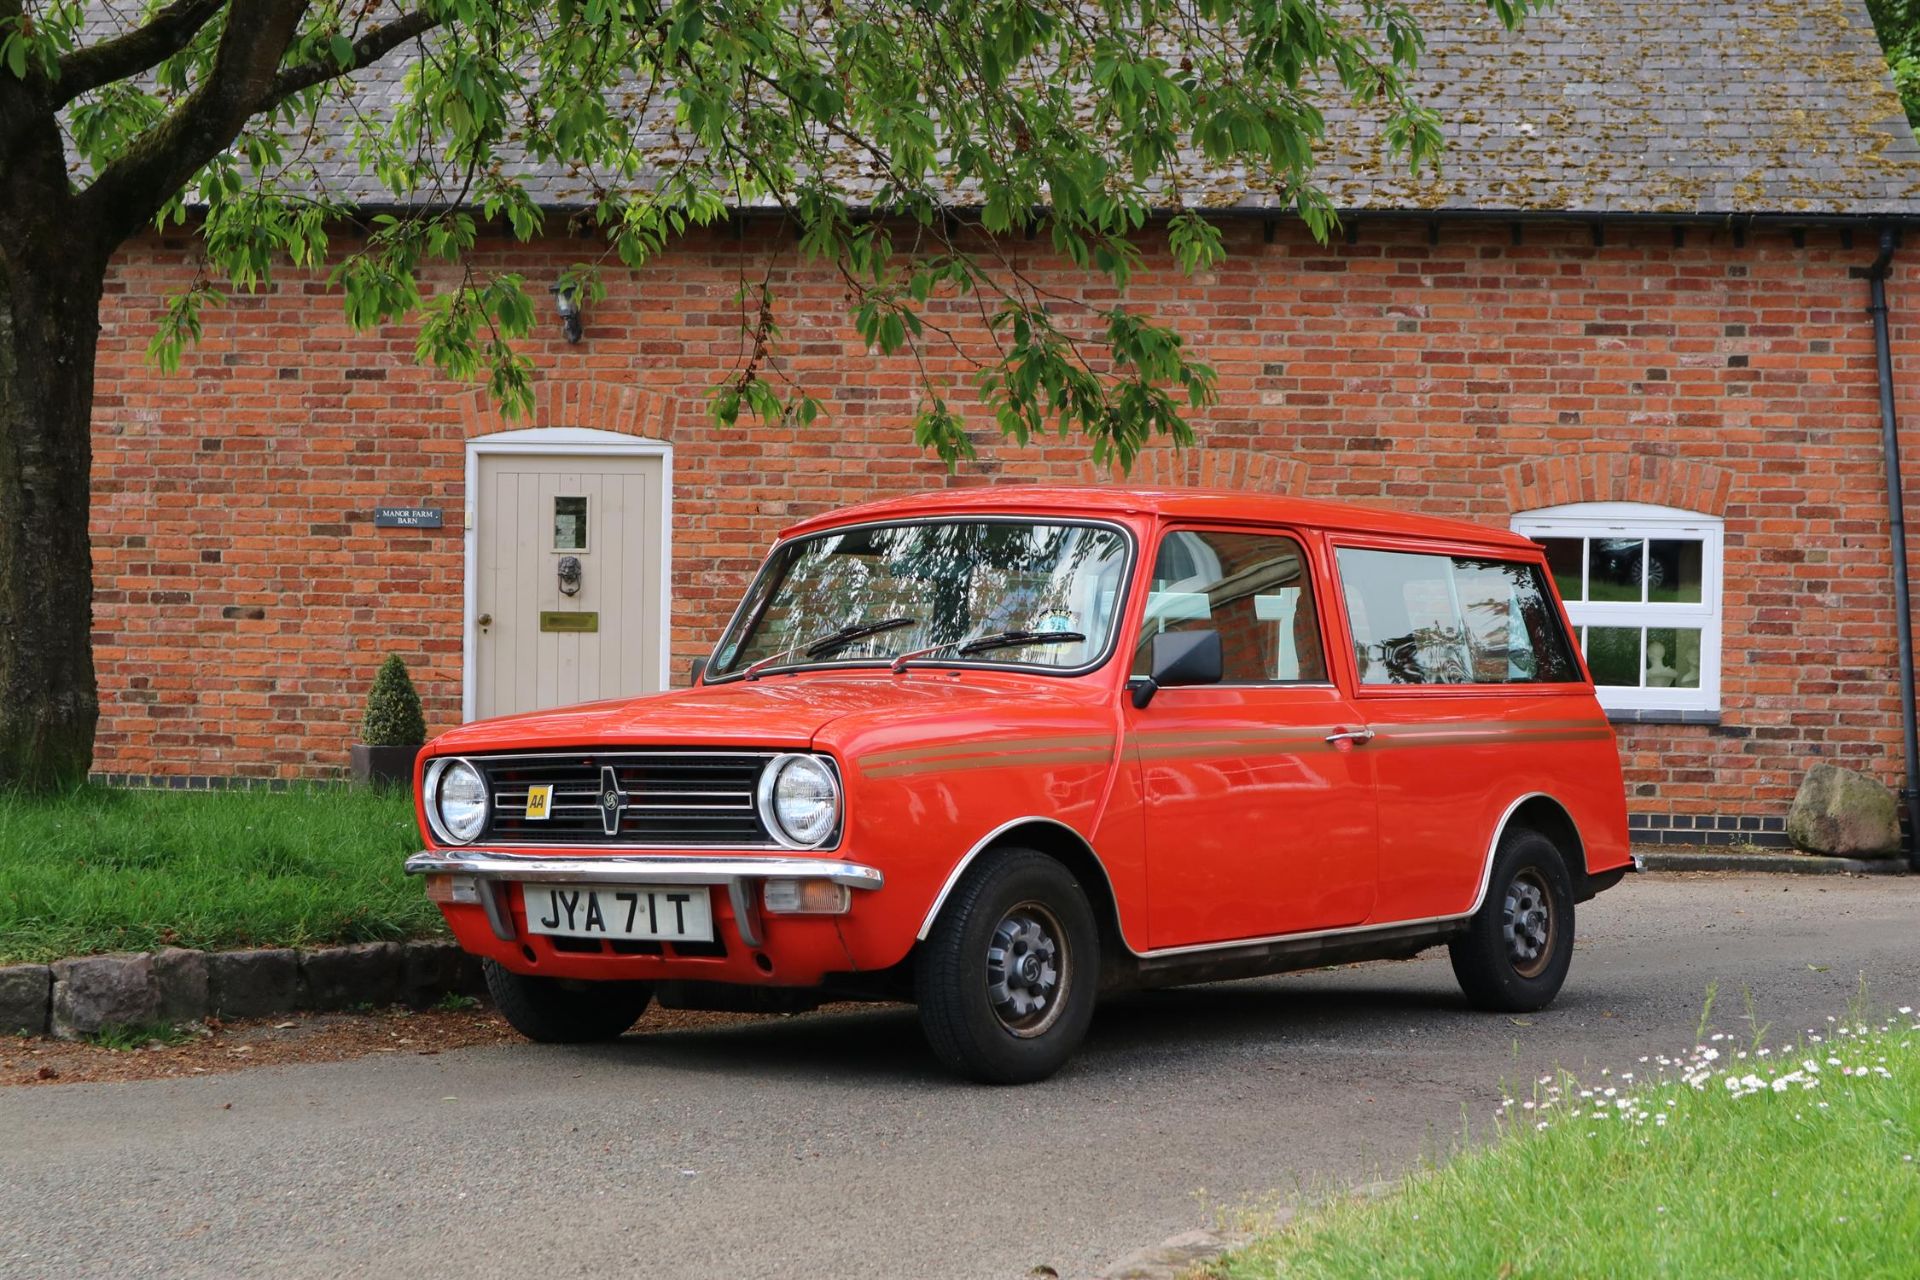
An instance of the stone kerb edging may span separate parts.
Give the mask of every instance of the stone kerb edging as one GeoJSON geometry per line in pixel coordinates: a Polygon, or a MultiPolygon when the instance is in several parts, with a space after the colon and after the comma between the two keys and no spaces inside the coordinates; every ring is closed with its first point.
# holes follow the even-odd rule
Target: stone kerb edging
{"type": "Polygon", "coordinates": [[[475,994],[484,989],[478,960],[448,941],[372,943],[313,949],[272,949],[217,952],[172,948],[154,952],[79,957],[49,964],[0,967],[0,1034],[50,1035],[69,1039],[92,1035],[109,1026],[191,1021],[213,1016],[230,1018],[259,1017],[295,1011],[335,1011],[363,1004],[428,1006],[449,994],[475,994]]]}

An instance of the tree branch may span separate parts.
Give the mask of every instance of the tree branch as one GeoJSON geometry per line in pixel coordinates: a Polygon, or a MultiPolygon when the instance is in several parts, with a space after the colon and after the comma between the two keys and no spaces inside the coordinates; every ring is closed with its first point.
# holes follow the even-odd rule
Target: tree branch
{"type": "Polygon", "coordinates": [[[185,48],[212,17],[223,8],[227,0],[174,0],[144,25],[120,35],[71,51],[59,61],[60,76],[54,87],[55,105],[62,105],[91,90],[150,69],[185,48]]]}
{"type": "Polygon", "coordinates": [[[268,95],[257,109],[268,110],[294,94],[377,62],[396,47],[441,25],[441,20],[421,10],[416,10],[369,31],[353,42],[353,56],[350,66],[343,68],[330,61],[306,63],[282,69],[276,76],[268,95]]]}
{"type": "Polygon", "coordinates": [[[231,144],[249,119],[268,98],[277,69],[308,6],[308,0],[257,0],[232,7],[208,76],[170,115],[136,139],[119,158],[103,169],[78,202],[114,245],[142,227],[208,162],[231,144]]]}
{"type": "MultiPolygon", "coordinates": [[[[205,165],[233,144],[250,119],[302,91],[366,67],[404,43],[440,25],[439,19],[417,10],[374,28],[352,43],[353,55],[346,67],[327,60],[280,67],[310,0],[256,0],[232,6],[213,64],[204,80],[166,119],[144,133],[81,194],[79,203],[115,244],[139,230],[205,165]]],[[[174,8],[209,0],[178,0],[174,8]]]]}

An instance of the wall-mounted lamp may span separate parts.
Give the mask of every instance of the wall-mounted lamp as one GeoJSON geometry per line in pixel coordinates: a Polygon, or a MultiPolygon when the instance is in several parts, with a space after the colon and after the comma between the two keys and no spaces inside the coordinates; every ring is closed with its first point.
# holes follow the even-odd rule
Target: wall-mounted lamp
{"type": "Polygon", "coordinates": [[[561,319],[565,336],[569,343],[579,343],[583,335],[583,323],[574,285],[570,283],[559,283],[549,287],[555,297],[557,311],[561,319]]]}

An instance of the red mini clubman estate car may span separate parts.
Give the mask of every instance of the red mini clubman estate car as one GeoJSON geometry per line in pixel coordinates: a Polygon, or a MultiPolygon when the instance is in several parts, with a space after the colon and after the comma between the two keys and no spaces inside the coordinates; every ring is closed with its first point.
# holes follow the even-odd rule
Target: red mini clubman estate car
{"type": "Polygon", "coordinates": [[[1536,544],[1516,535],[1448,521],[1244,493],[1019,487],[971,490],[874,503],[803,521],[782,535],[691,689],[470,724],[441,736],[420,755],[416,787],[427,850],[409,860],[464,948],[483,957],[491,992],[510,1023],[537,1041],[583,1041],[621,1036],[656,999],[672,1008],[797,1009],[840,998],[912,999],[939,1059],[984,1082],[1036,1081],[1060,1067],[1086,1033],[1100,991],[1237,977],[1449,947],[1460,985],[1478,1008],[1531,1011],[1557,994],[1571,960],[1576,906],[1631,867],[1618,754],[1536,544]]]}

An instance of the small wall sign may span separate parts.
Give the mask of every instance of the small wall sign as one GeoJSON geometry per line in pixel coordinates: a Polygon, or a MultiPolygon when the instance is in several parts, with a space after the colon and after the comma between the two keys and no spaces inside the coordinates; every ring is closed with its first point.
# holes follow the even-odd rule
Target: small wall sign
{"type": "Polygon", "coordinates": [[[382,506],[375,509],[375,527],[432,528],[443,527],[442,509],[405,506],[382,506]]]}
{"type": "Polygon", "coordinates": [[[598,611],[541,611],[540,616],[540,628],[541,632],[598,633],[598,611]]]}

